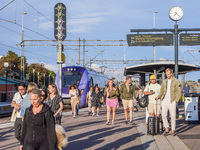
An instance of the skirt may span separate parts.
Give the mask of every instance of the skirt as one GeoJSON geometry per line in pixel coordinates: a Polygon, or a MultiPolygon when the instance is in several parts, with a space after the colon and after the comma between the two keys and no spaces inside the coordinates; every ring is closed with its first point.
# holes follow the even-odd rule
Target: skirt
{"type": "Polygon", "coordinates": [[[106,106],[108,106],[114,108],[118,108],[119,106],[118,98],[112,99],[110,99],[106,98],[106,106]]]}

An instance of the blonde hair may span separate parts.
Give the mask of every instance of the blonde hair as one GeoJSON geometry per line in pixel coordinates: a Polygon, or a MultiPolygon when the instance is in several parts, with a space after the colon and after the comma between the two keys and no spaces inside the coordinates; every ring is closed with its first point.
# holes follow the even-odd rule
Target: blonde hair
{"type": "Polygon", "coordinates": [[[27,89],[27,93],[28,93],[34,89],[38,89],[37,85],[35,83],[31,82],[30,84],[29,82],[27,89]]]}
{"type": "Polygon", "coordinates": [[[107,85],[109,85],[109,82],[112,81],[113,82],[112,78],[111,80],[110,78],[107,82],[107,85]]]}
{"type": "Polygon", "coordinates": [[[170,71],[172,74],[172,70],[169,68],[168,68],[164,71],[166,72],[170,71]]]}

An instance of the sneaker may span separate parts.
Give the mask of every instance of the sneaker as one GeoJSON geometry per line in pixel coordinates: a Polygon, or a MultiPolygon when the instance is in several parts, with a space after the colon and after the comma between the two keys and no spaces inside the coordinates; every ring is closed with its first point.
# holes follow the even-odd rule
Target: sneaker
{"type": "Polygon", "coordinates": [[[126,121],[125,120],[125,124],[128,124],[130,122],[126,121]]]}
{"type": "Polygon", "coordinates": [[[96,114],[97,117],[100,115],[96,114]]]}
{"type": "Polygon", "coordinates": [[[132,125],[137,125],[132,121],[134,120],[130,120],[128,123],[132,125]]]}
{"type": "Polygon", "coordinates": [[[92,116],[94,117],[95,115],[93,112],[92,116]]]}
{"type": "Polygon", "coordinates": [[[92,112],[88,112],[89,117],[91,113],[92,112]]]}
{"type": "Polygon", "coordinates": [[[73,115],[73,118],[75,118],[75,115],[73,115]]]}

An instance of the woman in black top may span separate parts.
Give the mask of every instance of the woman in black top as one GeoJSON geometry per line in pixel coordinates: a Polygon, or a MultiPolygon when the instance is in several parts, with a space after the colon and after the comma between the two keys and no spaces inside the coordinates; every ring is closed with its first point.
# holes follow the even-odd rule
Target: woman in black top
{"type": "Polygon", "coordinates": [[[100,105],[101,101],[100,101],[102,98],[102,94],[99,90],[99,87],[97,86],[95,86],[95,91],[92,92],[91,97],[92,101],[91,99],[92,107],[92,111],[93,115],[91,116],[95,116],[95,112],[94,114],[95,108],[97,109],[97,113],[96,116],[99,116],[99,110],[101,103],[100,105]]]}
{"type": "Polygon", "coordinates": [[[35,89],[30,92],[30,96],[31,106],[27,108],[25,112],[23,126],[22,130],[22,134],[20,150],[24,149],[25,150],[56,150],[57,148],[57,140],[56,136],[54,118],[50,108],[45,104],[41,102],[41,92],[39,89],[35,89]]]}
{"type": "Polygon", "coordinates": [[[57,124],[61,124],[61,120],[63,107],[63,103],[62,98],[58,93],[57,86],[55,84],[51,84],[48,86],[49,94],[49,95],[47,99],[47,105],[49,105],[52,111],[55,118],[55,123],[57,124]]]}

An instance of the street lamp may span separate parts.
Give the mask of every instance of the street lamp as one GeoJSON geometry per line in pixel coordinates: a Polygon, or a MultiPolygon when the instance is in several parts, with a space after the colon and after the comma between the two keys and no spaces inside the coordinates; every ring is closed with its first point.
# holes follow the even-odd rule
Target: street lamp
{"type": "Polygon", "coordinates": [[[6,63],[5,61],[4,66],[6,69],[6,102],[7,100],[7,68],[9,67],[9,63],[7,61],[6,63]]]}
{"type": "Polygon", "coordinates": [[[35,82],[35,69],[33,69],[33,82],[35,82]]]}
{"type": "MultiPolygon", "coordinates": [[[[158,11],[154,11],[153,16],[153,29],[155,29],[155,21],[156,17],[155,19],[155,14],[159,12],[158,11]]],[[[154,54],[153,53],[154,60],[154,64],[156,61],[156,51],[155,46],[153,46],[154,54]]],[[[155,32],[154,33],[155,35],[155,32]]],[[[155,73],[155,72],[154,71],[154,73],[155,73]]]]}
{"type": "Polygon", "coordinates": [[[24,36],[23,23],[23,15],[26,15],[28,13],[26,11],[22,13],[22,31],[21,35],[22,33],[21,38],[21,71],[22,75],[21,76],[21,81],[23,77],[23,81],[25,81],[24,74],[24,36]]]}
{"type": "Polygon", "coordinates": [[[45,86],[45,74],[43,74],[44,78],[44,88],[45,86]]]}
{"type": "Polygon", "coordinates": [[[50,84],[50,73],[49,75],[49,86],[50,84]]]}
{"type": "Polygon", "coordinates": [[[38,72],[38,87],[39,85],[39,76],[40,72],[38,72]]]}

